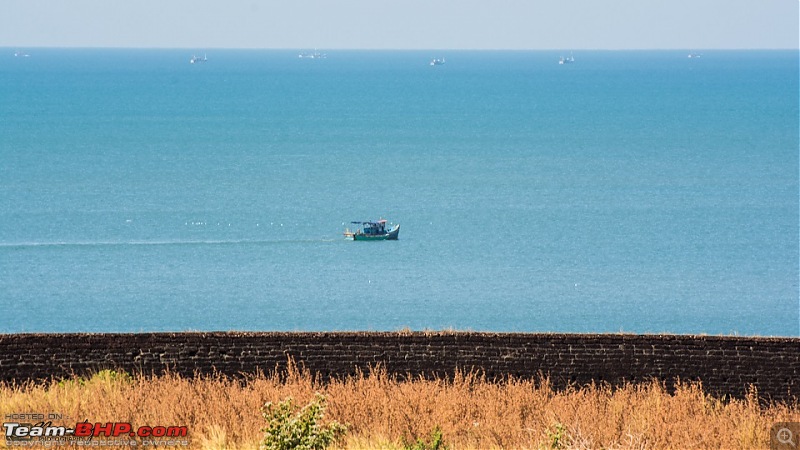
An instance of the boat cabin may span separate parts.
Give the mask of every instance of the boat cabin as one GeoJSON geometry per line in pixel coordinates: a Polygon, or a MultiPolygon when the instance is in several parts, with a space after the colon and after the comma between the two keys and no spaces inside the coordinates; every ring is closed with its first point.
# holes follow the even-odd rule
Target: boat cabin
{"type": "Polygon", "coordinates": [[[381,235],[386,233],[386,220],[380,220],[376,222],[363,222],[363,227],[362,232],[366,235],[381,235]]]}

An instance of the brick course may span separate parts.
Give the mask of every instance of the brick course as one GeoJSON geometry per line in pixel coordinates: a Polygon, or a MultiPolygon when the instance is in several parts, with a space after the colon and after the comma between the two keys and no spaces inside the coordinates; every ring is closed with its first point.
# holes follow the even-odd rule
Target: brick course
{"type": "Polygon", "coordinates": [[[614,385],[658,379],[671,387],[676,380],[700,380],[709,394],[742,397],[751,385],[755,386],[761,398],[786,401],[800,397],[800,339],[792,338],[668,335],[483,333],[463,332],[296,332],[188,332],[184,333],[94,334],[0,334],[0,381],[40,380],[88,374],[106,368],[124,370],[130,373],[158,374],[168,370],[183,375],[220,373],[232,376],[284,369],[290,358],[324,379],[351,375],[379,364],[394,375],[450,376],[457,370],[480,370],[490,379],[507,377],[534,378],[547,374],[555,387],[562,388],[571,383],[582,385],[594,382],[606,382],[614,385]]]}

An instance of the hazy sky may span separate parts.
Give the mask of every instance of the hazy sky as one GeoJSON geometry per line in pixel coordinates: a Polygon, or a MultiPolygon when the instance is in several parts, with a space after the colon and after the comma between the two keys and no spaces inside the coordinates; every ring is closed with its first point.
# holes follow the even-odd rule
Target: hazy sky
{"type": "Polygon", "coordinates": [[[202,49],[223,47],[234,48],[478,49],[709,49],[798,48],[800,14],[797,0],[380,0],[2,0],[0,18],[0,47],[157,47],[202,49]]]}

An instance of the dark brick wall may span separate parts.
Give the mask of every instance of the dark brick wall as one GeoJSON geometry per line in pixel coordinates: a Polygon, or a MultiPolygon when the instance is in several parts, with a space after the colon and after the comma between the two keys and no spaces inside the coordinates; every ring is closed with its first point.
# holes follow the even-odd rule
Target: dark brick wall
{"type": "Polygon", "coordinates": [[[284,368],[289,358],[324,378],[346,376],[379,364],[394,375],[450,375],[457,369],[482,371],[490,378],[510,376],[528,378],[548,374],[555,387],[596,382],[620,383],[658,379],[670,386],[677,380],[701,380],[707,392],[717,395],[743,396],[753,384],[763,399],[788,400],[800,397],[800,339],[671,335],[474,333],[460,332],[406,333],[359,332],[291,333],[198,332],[191,333],[93,334],[0,334],[0,381],[37,380],[87,374],[105,368],[121,369],[129,372],[162,373],[166,368],[183,375],[219,372],[230,376],[284,368]]]}

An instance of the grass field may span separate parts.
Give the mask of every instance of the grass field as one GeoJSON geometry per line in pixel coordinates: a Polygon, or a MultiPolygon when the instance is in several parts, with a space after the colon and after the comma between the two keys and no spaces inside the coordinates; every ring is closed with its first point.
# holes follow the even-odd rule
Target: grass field
{"type": "Polygon", "coordinates": [[[292,367],[285,373],[234,380],[221,377],[197,377],[189,379],[171,375],[156,377],[133,376],[105,371],[87,379],[80,378],[58,382],[0,386],[0,414],[31,413],[58,413],[70,418],[62,423],[70,426],[85,419],[91,422],[127,422],[137,426],[187,426],[190,449],[258,449],[267,423],[260,408],[268,401],[276,403],[291,397],[301,406],[312,400],[318,392],[327,398],[324,421],[338,421],[349,428],[336,448],[377,448],[400,449],[418,439],[426,440],[438,426],[449,449],[529,449],[552,448],[609,449],[744,449],[769,448],[769,428],[777,421],[800,421],[799,404],[760,404],[755,392],[743,399],[722,400],[705,394],[699,384],[687,383],[670,392],[656,382],[619,387],[587,386],[555,391],[547,381],[509,380],[494,383],[476,374],[457,374],[454,379],[400,381],[380,370],[322,384],[307,373],[292,367]]]}

